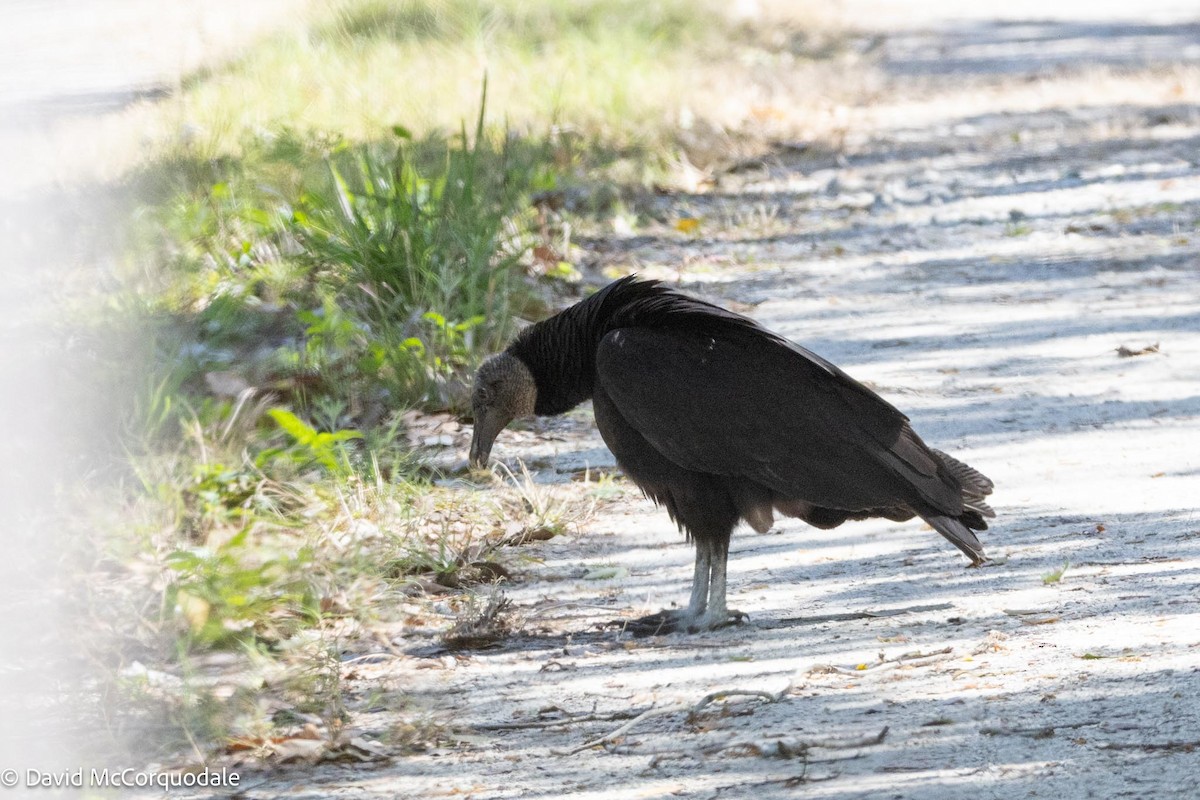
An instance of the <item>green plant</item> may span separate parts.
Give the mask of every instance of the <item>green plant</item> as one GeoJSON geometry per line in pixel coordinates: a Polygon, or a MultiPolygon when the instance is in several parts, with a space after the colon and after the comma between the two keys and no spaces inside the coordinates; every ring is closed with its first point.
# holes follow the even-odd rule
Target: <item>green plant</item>
{"type": "Polygon", "coordinates": [[[173,574],[164,599],[168,613],[183,623],[188,642],[203,646],[214,646],[259,639],[274,641],[284,638],[295,628],[317,616],[317,605],[304,574],[311,556],[307,547],[291,554],[283,548],[251,543],[250,529],[244,529],[216,547],[200,547],[172,552],[166,558],[167,567],[173,574]]]}
{"type": "Polygon", "coordinates": [[[333,387],[341,387],[339,399],[356,400],[359,395],[370,392],[367,388],[377,380],[387,360],[387,347],[371,330],[340,305],[335,298],[326,295],[319,310],[300,310],[296,318],[307,326],[304,330],[304,338],[296,368],[301,374],[319,376],[321,390],[328,391],[333,387]]]}
{"type": "Polygon", "coordinates": [[[411,133],[396,126],[394,150],[376,147],[340,148],[328,156],[329,183],[325,192],[307,192],[293,213],[291,231],[302,246],[305,259],[336,295],[325,300],[323,315],[302,311],[301,319],[308,325],[310,356],[353,349],[355,367],[363,374],[381,376],[398,401],[448,406],[462,401],[453,379],[470,365],[476,354],[495,346],[511,333],[514,315],[521,305],[522,279],[518,267],[525,245],[509,224],[530,189],[531,174],[510,164],[507,144],[491,146],[483,128],[486,93],[471,137],[464,126],[457,143],[447,144],[442,168],[431,175],[419,168],[411,151],[411,133]]]}
{"type": "Polygon", "coordinates": [[[307,424],[293,413],[285,409],[277,408],[267,412],[292,440],[292,444],[284,448],[269,448],[261,452],[255,460],[260,469],[274,462],[286,461],[302,469],[317,464],[333,476],[347,477],[353,472],[350,459],[342,445],[348,441],[362,438],[360,431],[344,429],[331,432],[321,432],[307,424]]]}
{"type": "Polygon", "coordinates": [[[1048,585],[1059,583],[1063,578],[1070,565],[1068,561],[1064,561],[1062,566],[1058,569],[1045,574],[1042,577],[1043,584],[1048,585]]]}
{"type": "Polygon", "coordinates": [[[253,515],[250,509],[252,499],[256,496],[262,481],[262,476],[240,468],[232,468],[217,462],[195,463],[191,479],[182,491],[182,500],[186,515],[183,521],[184,530],[199,539],[215,524],[233,518],[246,518],[253,515]]]}

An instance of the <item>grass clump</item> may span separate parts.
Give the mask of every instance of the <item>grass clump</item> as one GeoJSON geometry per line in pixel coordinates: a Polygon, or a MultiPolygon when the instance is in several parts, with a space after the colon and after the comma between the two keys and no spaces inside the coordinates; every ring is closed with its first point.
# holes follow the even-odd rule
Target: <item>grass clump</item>
{"type": "Polygon", "coordinates": [[[361,342],[353,367],[359,373],[380,378],[393,398],[405,403],[461,408],[464,386],[454,383],[481,353],[497,348],[512,334],[515,314],[524,312],[520,264],[525,247],[520,235],[521,210],[533,190],[553,184],[553,176],[536,174],[510,163],[508,149],[488,150],[481,112],[471,140],[463,129],[458,145],[448,148],[443,168],[433,175],[422,174],[408,148],[409,132],[397,129],[398,146],[390,153],[374,148],[354,148],[328,160],[329,194],[306,194],[293,214],[291,230],[302,250],[304,262],[325,281],[325,307],[302,317],[316,350],[344,360],[349,344],[361,342]]]}
{"type": "Polygon", "coordinates": [[[472,135],[413,143],[407,131],[396,130],[391,141],[354,146],[339,140],[323,148],[286,139],[248,145],[246,158],[219,160],[205,166],[168,164],[168,175],[146,175],[143,180],[157,186],[163,198],[146,212],[150,258],[167,267],[143,295],[167,347],[160,360],[179,373],[166,382],[204,394],[221,393],[221,385],[269,387],[302,412],[339,403],[350,419],[378,423],[386,407],[419,406],[462,409],[465,390],[462,377],[481,356],[511,336],[516,315],[527,313],[533,298],[521,267],[526,250],[530,193],[553,184],[553,177],[528,149],[517,156],[505,141],[495,142],[485,133],[481,109],[472,135]]]}

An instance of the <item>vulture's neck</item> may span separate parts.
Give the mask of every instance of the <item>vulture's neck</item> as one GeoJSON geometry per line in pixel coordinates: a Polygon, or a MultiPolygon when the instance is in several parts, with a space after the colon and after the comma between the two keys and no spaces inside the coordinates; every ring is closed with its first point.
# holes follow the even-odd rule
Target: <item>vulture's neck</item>
{"type": "Polygon", "coordinates": [[[609,284],[590,297],[523,331],[507,350],[528,367],[535,380],[537,391],[535,413],[539,415],[561,414],[592,397],[594,391],[596,350],[602,338],[613,329],[634,326],[656,327],[693,326],[710,330],[734,328],[751,329],[764,333],[752,320],[708,303],[678,293],[656,281],[626,277],[609,284]]]}
{"type": "Polygon", "coordinates": [[[539,415],[554,415],[563,413],[591,398],[594,390],[595,355],[600,339],[608,332],[611,313],[604,313],[602,292],[524,330],[508,349],[528,367],[535,380],[537,390],[535,412],[539,415]]]}

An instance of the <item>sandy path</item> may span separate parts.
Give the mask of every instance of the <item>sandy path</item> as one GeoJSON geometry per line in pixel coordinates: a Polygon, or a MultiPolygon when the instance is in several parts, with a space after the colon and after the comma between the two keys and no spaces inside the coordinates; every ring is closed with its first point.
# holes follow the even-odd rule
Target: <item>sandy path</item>
{"type": "MultiPolygon", "coordinates": [[[[363,666],[359,680],[402,686],[431,717],[474,732],[469,747],[407,758],[370,773],[319,771],[269,789],[288,797],[432,796],[592,798],[762,796],[941,798],[958,796],[1083,798],[1187,796],[1200,776],[1200,515],[1200,233],[1200,120],[1190,88],[1141,91],[1093,64],[1127,69],[1200,58],[1195,24],[1129,22],[1103,6],[1086,18],[1018,25],[995,20],[912,20],[881,47],[892,101],[861,111],[865,133],[840,164],[778,163],[723,192],[670,200],[666,213],[702,215],[718,233],[699,243],[669,233],[609,243],[648,272],[672,276],[684,257],[704,256],[682,273],[686,288],[722,300],[753,304],[753,315],[839,363],[908,411],[921,434],[993,476],[1000,518],[986,542],[1001,563],[975,571],[919,524],[864,523],[825,533],[791,522],[762,537],[743,532],[733,543],[731,597],[754,623],[706,636],[629,641],[586,631],[596,622],[684,600],[692,556],[661,514],[634,500],[602,515],[582,534],[545,544],[510,595],[527,618],[528,635],[494,652],[363,666]],[[620,720],[520,728],[574,714],[623,712],[698,700],[725,687],[787,693],[775,704],[737,697],[690,719],[683,712],[647,719],[612,749],[550,755],[616,728],[620,720]],[[887,727],[882,743],[847,750],[812,748],[807,759],[766,757],[780,743],[874,736],[887,727]],[[625,568],[624,580],[581,580],[598,564],[625,568]],[[1120,358],[1114,348],[1156,344],[1164,354],[1120,358]],[[927,660],[857,669],[912,652],[935,654],[927,660]],[[822,617],[915,608],[894,616],[831,620],[822,617]],[[1066,560],[1071,563],[1059,583],[1042,582],[1066,560]],[[943,58],[959,73],[946,79],[943,58]]],[[[531,449],[498,444],[499,456],[559,454],[556,464],[608,461],[594,435],[531,449]]]]}
{"type": "MultiPolygon", "coordinates": [[[[908,412],[920,434],[992,476],[999,519],[984,541],[997,563],[974,571],[934,534],[917,524],[859,523],[826,533],[787,521],[767,535],[736,534],[730,560],[732,604],[751,614],[751,624],[706,635],[629,640],[593,624],[684,601],[692,556],[662,514],[635,498],[609,506],[585,531],[539,545],[509,593],[524,620],[524,633],[495,650],[448,656],[421,640],[401,640],[409,655],[359,661],[345,677],[353,697],[389,688],[410,698],[405,714],[449,725],[462,744],[370,767],[331,765],[254,778],[241,797],[543,797],[1086,798],[1193,796],[1200,774],[1200,165],[1200,123],[1194,74],[1173,65],[1200,63],[1200,27],[1180,22],[1184,4],[1140,5],[1134,22],[1124,4],[1096,3],[1046,22],[1038,4],[1016,3],[1007,20],[951,18],[949,3],[914,19],[886,6],[856,16],[887,27],[877,56],[888,87],[874,107],[854,111],[858,127],[842,163],[784,159],[705,196],[669,198],[664,214],[703,216],[711,236],[698,241],[670,232],[609,242],[607,247],[651,273],[672,276],[685,256],[684,288],[721,301],[749,304],[755,317],[829,357],[908,412]],[[610,748],[553,756],[618,727],[618,721],[564,721],[569,715],[616,714],[697,701],[722,688],[782,693],[775,703],[743,697],[647,719],[610,748]],[[1157,344],[1162,353],[1121,358],[1115,348],[1157,344]],[[590,569],[619,566],[625,578],[585,580],[590,569]],[[1125,70],[1162,66],[1147,78],[1096,70],[1094,64],[1125,70]],[[1042,579],[1071,562],[1057,584],[1042,579]],[[855,742],[850,749],[800,745],[855,742]]],[[[502,435],[495,455],[535,457],[547,465],[612,462],[579,415],[538,429],[557,432],[532,448],[502,435]]],[[[384,712],[355,719],[370,734],[383,734],[397,717],[384,712]]]]}

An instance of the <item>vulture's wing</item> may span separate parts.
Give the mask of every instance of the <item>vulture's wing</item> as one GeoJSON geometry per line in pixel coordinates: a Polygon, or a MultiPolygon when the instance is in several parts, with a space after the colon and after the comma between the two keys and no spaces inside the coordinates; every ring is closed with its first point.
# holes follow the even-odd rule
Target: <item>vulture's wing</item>
{"type": "Polygon", "coordinates": [[[597,382],[624,418],[654,447],[673,462],[692,470],[751,478],[782,495],[834,508],[860,510],[923,501],[940,512],[953,515],[963,512],[961,487],[912,431],[904,414],[821,357],[760,327],[716,327],[714,332],[683,328],[622,328],[605,335],[597,351],[597,382]]]}

